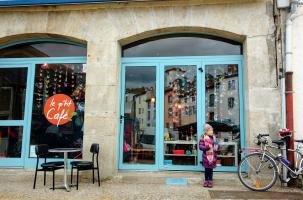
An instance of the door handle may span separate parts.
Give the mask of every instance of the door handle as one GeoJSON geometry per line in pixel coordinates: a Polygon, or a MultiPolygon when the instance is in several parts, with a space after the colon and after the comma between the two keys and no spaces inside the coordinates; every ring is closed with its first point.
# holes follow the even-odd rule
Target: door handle
{"type": "Polygon", "coordinates": [[[120,115],[120,123],[122,123],[122,120],[126,118],[128,118],[122,115],[120,115]]]}
{"type": "Polygon", "coordinates": [[[201,66],[200,68],[198,68],[199,71],[203,73],[203,70],[201,66]]]}

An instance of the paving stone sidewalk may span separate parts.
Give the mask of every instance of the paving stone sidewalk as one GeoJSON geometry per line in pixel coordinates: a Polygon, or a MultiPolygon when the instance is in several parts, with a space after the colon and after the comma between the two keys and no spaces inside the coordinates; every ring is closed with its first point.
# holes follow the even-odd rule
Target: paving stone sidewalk
{"type": "MultiPolygon", "coordinates": [[[[12,170],[0,169],[0,199],[19,200],[35,199],[48,200],[62,199],[67,200],[71,199],[76,200],[81,199],[86,200],[90,199],[107,200],[187,200],[220,199],[294,199],[303,200],[303,194],[302,189],[288,188],[276,186],[268,192],[252,192],[247,190],[238,182],[236,174],[218,173],[215,174],[215,186],[211,189],[206,189],[201,186],[201,173],[179,172],[124,172],[120,173],[114,178],[110,180],[103,180],[100,188],[96,183],[92,184],[89,179],[82,179],[78,192],[74,187],[70,193],[63,190],[50,190],[52,180],[50,174],[47,178],[47,186],[43,186],[43,173],[38,174],[37,187],[34,191],[32,188],[33,180],[33,171],[27,170],[12,170]],[[164,181],[166,177],[186,177],[189,183],[185,186],[174,186],[166,185],[164,181]]],[[[62,174],[58,173],[56,177],[56,185],[62,184],[62,174]]]]}

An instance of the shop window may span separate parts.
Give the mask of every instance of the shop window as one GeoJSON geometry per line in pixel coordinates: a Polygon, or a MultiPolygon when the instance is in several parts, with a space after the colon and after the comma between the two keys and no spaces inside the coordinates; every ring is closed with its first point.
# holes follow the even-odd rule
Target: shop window
{"type": "Polygon", "coordinates": [[[167,125],[164,128],[164,165],[182,165],[184,166],[197,165],[196,153],[197,147],[197,115],[193,113],[194,105],[191,101],[191,97],[196,97],[196,93],[197,89],[196,84],[197,80],[196,67],[191,65],[166,65],[164,68],[165,72],[164,87],[165,87],[164,96],[172,96],[172,104],[164,104],[164,112],[173,113],[172,117],[165,118],[163,122],[167,125]],[[182,152],[177,156],[177,152],[182,152]]]}
{"type": "MultiPolygon", "coordinates": [[[[30,157],[33,157],[32,150],[37,144],[48,144],[50,148],[54,148],[73,147],[82,148],[83,138],[83,130],[85,106],[85,90],[86,76],[84,64],[37,64],[35,67],[35,74],[34,93],[32,113],[30,144],[31,146],[30,157]],[[75,111],[71,120],[65,124],[58,126],[49,122],[44,115],[44,106],[48,98],[57,94],[64,94],[70,97],[75,105],[75,111]]],[[[70,158],[81,158],[81,153],[69,154],[70,158]]],[[[50,154],[50,156],[58,157],[62,157],[62,154],[50,154]]]]}
{"type": "Polygon", "coordinates": [[[24,116],[25,100],[26,93],[27,73],[27,68],[0,68],[0,120],[23,120],[24,116]]]}
{"type": "Polygon", "coordinates": [[[22,147],[22,143],[23,127],[15,126],[0,126],[0,158],[20,158],[21,156],[22,147]]]}
{"type": "Polygon", "coordinates": [[[195,34],[183,33],[181,34],[171,34],[160,36],[153,37],[142,40],[123,46],[122,51],[122,57],[157,57],[180,56],[196,56],[219,55],[242,55],[242,46],[240,43],[223,38],[207,35],[199,34],[195,34]]]}
{"type": "Polygon", "coordinates": [[[63,43],[51,42],[31,42],[27,43],[24,43],[7,47],[5,48],[0,49],[0,58],[18,58],[39,57],[65,57],[78,56],[82,56],[86,57],[87,50],[85,46],[86,45],[73,44],[67,43],[61,42],[63,43]],[[64,49],[64,51],[61,50],[64,49]]]}
{"type": "Polygon", "coordinates": [[[213,103],[206,104],[206,122],[212,126],[213,126],[215,134],[216,134],[220,142],[220,150],[218,153],[218,160],[217,162],[218,166],[236,166],[239,162],[240,157],[238,152],[241,147],[240,144],[240,119],[239,96],[239,92],[235,87],[235,91],[232,92],[228,90],[233,87],[233,79],[236,83],[239,77],[238,72],[238,65],[217,64],[219,65],[206,65],[205,69],[206,77],[209,77],[209,85],[206,84],[206,94],[212,93],[210,94],[212,95],[208,97],[216,100],[208,100],[213,103]],[[221,87],[211,87],[214,85],[218,85],[221,87]]]}
{"type": "Polygon", "coordinates": [[[27,87],[27,76],[28,72],[27,68],[20,67],[14,68],[8,68],[4,67],[0,69],[0,120],[2,123],[0,126],[0,158],[21,158],[23,135],[23,126],[9,126],[13,119],[15,121],[20,120],[24,120],[25,104],[26,95],[27,87]]]}

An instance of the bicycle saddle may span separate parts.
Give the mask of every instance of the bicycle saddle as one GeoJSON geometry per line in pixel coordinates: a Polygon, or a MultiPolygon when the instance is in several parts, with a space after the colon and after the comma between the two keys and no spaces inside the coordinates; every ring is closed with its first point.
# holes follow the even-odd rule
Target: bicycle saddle
{"type": "Polygon", "coordinates": [[[295,140],[295,142],[302,143],[303,143],[303,140],[295,140]]]}
{"type": "Polygon", "coordinates": [[[284,141],[282,140],[272,140],[272,143],[274,143],[278,145],[279,145],[279,146],[284,144],[284,141]]]}

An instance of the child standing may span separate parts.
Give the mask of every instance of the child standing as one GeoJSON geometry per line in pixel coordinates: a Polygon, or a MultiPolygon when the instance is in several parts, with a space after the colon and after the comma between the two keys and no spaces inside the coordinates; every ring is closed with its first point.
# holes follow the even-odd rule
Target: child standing
{"type": "Polygon", "coordinates": [[[204,133],[201,137],[199,143],[199,149],[203,152],[202,157],[202,165],[204,166],[205,170],[205,180],[203,186],[206,187],[213,187],[213,170],[216,166],[217,156],[218,145],[218,141],[215,136],[213,132],[213,127],[208,124],[206,124],[204,129],[204,133]]]}

